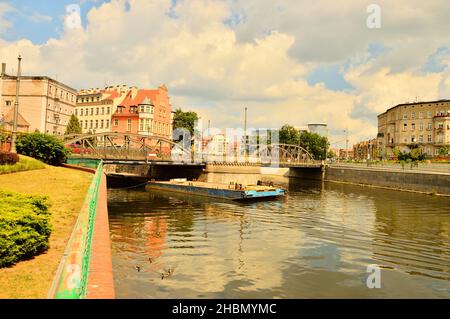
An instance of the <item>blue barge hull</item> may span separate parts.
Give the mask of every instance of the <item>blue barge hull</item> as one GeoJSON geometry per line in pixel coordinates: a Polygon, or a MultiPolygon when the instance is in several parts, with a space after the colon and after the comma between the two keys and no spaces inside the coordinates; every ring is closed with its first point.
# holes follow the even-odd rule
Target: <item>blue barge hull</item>
{"type": "Polygon", "coordinates": [[[158,182],[148,182],[146,188],[153,189],[171,191],[182,193],[204,196],[229,199],[232,200],[260,199],[264,199],[282,196],[286,195],[284,189],[270,188],[265,189],[260,187],[259,189],[241,189],[243,190],[230,189],[224,188],[228,185],[220,185],[221,187],[214,186],[208,187],[206,183],[201,183],[201,185],[196,185],[199,183],[192,182],[180,183],[158,182]]]}

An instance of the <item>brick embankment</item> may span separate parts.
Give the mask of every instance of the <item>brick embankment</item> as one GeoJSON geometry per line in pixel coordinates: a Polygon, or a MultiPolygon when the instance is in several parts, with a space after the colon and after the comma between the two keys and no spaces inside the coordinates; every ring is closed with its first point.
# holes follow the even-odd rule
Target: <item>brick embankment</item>
{"type": "Polygon", "coordinates": [[[115,298],[115,294],[112,267],[111,248],[107,204],[107,194],[106,175],[103,173],[99,191],[98,203],[94,228],[90,261],[90,268],[88,276],[87,299],[111,299],[115,298]]]}

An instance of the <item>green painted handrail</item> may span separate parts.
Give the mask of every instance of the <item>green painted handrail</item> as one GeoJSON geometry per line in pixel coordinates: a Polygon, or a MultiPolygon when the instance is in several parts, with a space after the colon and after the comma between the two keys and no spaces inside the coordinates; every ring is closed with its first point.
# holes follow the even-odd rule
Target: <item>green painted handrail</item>
{"type": "Polygon", "coordinates": [[[64,257],[54,281],[54,289],[52,287],[51,298],[62,299],[80,299],[85,297],[87,293],[87,283],[88,279],[91,253],[92,240],[95,220],[98,200],[99,189],[103,172],[103,163],[99,162],[97,169],[87,193],[84,202],[77,220],[65,251],[64,257]]]}

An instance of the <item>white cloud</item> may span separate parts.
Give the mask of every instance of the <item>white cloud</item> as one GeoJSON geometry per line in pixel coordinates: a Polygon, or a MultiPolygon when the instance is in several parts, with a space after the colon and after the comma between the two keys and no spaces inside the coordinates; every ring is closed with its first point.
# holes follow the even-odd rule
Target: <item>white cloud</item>
{"type": "Polygon", "coordinates": [[[376,114],[397,103],[418,99],[450,98],[450,83],[448,69],[440,73],[426,74],[418,70],[438,48],[450,43],[448,32],[450,22],[443,13],[448,6],[446,1],[436,0],[432,4],[415,1],[378,1],[382,8],[383,22],[381,30],[369,30],[365,26],[367,4],[356,0],[349,0],[346,6],[334,1],[299,2],[291,0],[274,2],[264,0],[250,1],[181,0],[172,8],[172,0],[129,0],[129,10],[125,10],[125,0],[113,0],[89,11],[86,29],[66,29],[59,39],[52,39],[42,45],[34,45],[28,40],[13,42],[0,41],[0,57],[11,65],[15,63],[18,51],[23,54],[24,72],[47,74],[78,88],[87,87],[101,87],[104,83],[155,86],[164,83],[168,84],[174,106],[196,110],[216,126],[227,127],[242,125],[244,105],[249,107],[249,126],[274,127],[287,123],[299,126],[311,122],[327,122],[336,133],[348,128],[354,141],[376,135],[376,114]],[[308,85],[306,77],[319,63],[348,62],[343,75],[355,90],[343,92],[329,90],[322,84],[308,85]],[[368,49],[370,43],[380,43],[386,50],[374,57],[368,49]],[[243,19],[241,23],[224,24],[231,18],[243,19]]]}
{"type": "Polygon", "coordinates": [[[37,12],[33,12],[29,17],[26,17],[31,21],[37,23],[51,22],[54,19],[50,16],[43,15],[37,12]]]}
{"type": "Polygon", "coordinates": [[[8,3],[1,2],[0,5],[0,35],[4,34],[7,29],[11,27],[11,23],[8,21],[4,19],[4,17],[5,13],[6,13],[13,10],[13,6],[12,8],[8,3]]]}

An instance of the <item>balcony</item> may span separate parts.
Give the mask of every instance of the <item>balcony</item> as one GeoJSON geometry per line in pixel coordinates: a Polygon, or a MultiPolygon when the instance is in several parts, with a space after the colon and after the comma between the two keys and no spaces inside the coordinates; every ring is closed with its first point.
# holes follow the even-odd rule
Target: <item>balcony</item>
{"type": "Polygon", "coordinates": [[[443,113],[437,114],[432,118],[443,118],[450,117],[450,112],[446,112],[448,113],[443,113]]]}

